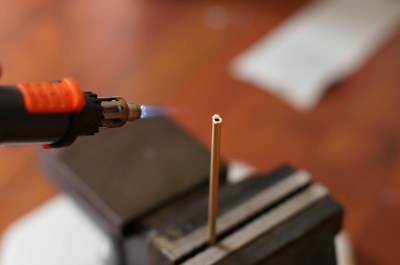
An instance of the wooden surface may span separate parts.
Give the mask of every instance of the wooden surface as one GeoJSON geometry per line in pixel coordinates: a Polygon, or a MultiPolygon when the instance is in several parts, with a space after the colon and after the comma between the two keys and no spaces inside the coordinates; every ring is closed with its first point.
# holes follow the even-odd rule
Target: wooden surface
{"type": "MultiPolygon", "coordinates": [[[[333,194],[346,208],[345,227],[350,234],[356,249],[358,264],[376,265],[396,265],[400,259],[398,248],[400,244],[400,88],[400,29],[363,68],[350,78],[332,88],[318,107],[309,113],[299,113],[272,96],[252,86],[233,80],[228,70],[232,58],[305,4],[307,0],[283,1],[181,1],[171,0],[61,1],[37,0],[8,2],[0,0],[0,61],[3,67],[2,85],[22,81],[52,80],[68,76],[74,76],[83,88],[104,95],[120,95],[141,103],[157,104],[173,108],[176,119],[190,132],[206,145],[210,144],[209,118],[213,113],[220,113],[224,120],[224,129],[222,141],[222,153],[225,159],[242,159],[263,171],[268,170],[283,162],[289,162],[310,171],[317,180],[327,185],[333,194]]],[[[54,195],[57,191],[45,178],[36,164],[33,147],[1,147],[0,152],[0,231],[4,231],[7,225],[54,195]]]]}

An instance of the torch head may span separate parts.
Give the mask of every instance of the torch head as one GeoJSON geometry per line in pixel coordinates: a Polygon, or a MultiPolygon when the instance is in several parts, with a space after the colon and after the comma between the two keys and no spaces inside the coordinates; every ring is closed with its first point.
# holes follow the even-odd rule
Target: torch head
{"type": "Polygon", "coordinates": [[[122,98],[118,97],[114,97],[112,98],[99,98],[101,102],[101,106],[103,109],[103,115],[102,128],[111,128],[120,127],[124,125],[129,121],[131,122],[141,118],[141,106],[133,103],[129,103],[122,98]]]}

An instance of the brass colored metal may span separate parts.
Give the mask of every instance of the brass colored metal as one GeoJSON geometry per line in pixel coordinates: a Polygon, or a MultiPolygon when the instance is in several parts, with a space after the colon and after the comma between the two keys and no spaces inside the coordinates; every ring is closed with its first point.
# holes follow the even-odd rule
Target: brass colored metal
{"type": "Polygon", "coordinates": [[[140,106],[133,103],[127,103],[129,111],[128,117],[128,121],[133,121],[140,118],[141,116],[141,111],[140,106]]]}
{"type": "Polygon", "coordinates": [[[208,215],[208,241],[209,245],[214,245],[216,241],[216,234],[217,206],[218,196],[219,174],[220,148],[221,136],[221,132],[222,118],[218,114],[212,115],[212,139],[211,150],[210,173],[209,198],[208,215]]]}
{"type": "Polygon", "coordinates": [[[103,112],[104,118],[102,123],[102,127],[109,128],[119,127],[123,126],[126,122],[135,120],[140,118],[141,114],[140,106],[133,103],[127,103],[123,98],[116,97],[112,98],[99,98],[101,102],[101,106],[103,107],[103,112]]]}

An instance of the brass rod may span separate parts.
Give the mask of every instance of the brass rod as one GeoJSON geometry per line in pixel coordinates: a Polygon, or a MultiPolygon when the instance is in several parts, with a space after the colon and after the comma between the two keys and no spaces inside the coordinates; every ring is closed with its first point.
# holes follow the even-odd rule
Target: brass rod
{"type": "Polygon", "coordinates": [[[216,231],[217,209],[218,196],[219,174],[220,148],[221,136],[221,132],[222,118],[218,114],[212,115],[212,137],[211,150],[210,173],[209,195],[208,218],[208,241],[209,245],[214,245],[216,241],[216,231]]]}

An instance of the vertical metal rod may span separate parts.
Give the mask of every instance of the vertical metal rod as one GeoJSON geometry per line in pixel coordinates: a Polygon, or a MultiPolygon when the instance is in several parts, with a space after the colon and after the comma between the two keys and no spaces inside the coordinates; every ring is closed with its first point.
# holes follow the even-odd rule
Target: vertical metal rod
{"type": "Polygon", "coordinates": [[[215,244],[216,240],[216,231],[217,209],[218,194],[219,176],[220,147],[221,137],[221,132],[222,118],[218,114],[212,115],[212,139],[211,150],[210,173],[209,195],[208,218],[208,241],[209,245],[215,244]]]}

